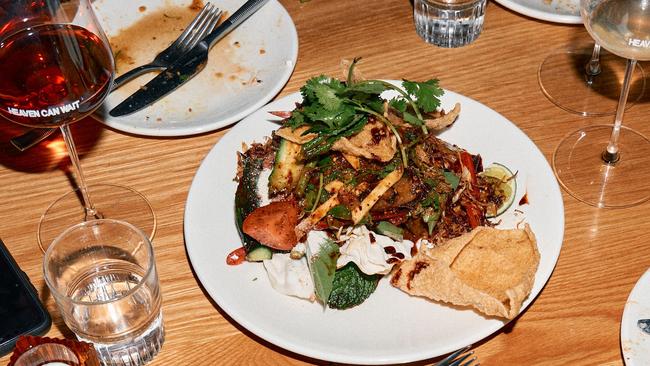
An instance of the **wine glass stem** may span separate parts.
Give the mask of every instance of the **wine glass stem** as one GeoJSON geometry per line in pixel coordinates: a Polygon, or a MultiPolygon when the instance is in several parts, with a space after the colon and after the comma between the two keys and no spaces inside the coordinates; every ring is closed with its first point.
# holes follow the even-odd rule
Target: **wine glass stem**
{"type": "Polygon", "coordinates": [[[620,153],[618,144],[626,102],[629,92],[632,75],[636,64],[636,60],[628,59],[622,88],[618,103],[614,124],[608,145],[602,155],[602,159],[609,164],[615,164],[620,158],[620,153]]]}
{"type": "Polygon", "coordinates": [[[587,77],[587,81],[590,85],[593,82],[592,77],[599,75],[601,73],[600,58],[600,52],[601,48],[599,44],[595,42],[590,61],[585,66],[585,72],[587,77]]]}
{"type": "Polygon", "coordinates": [[[85,212],[85,220],[92,218],[101,218],[92,201],[86,184],[84,175],[80,164],[79,159],[69,126],[69,124],[65,124],[60,127],[68,152],[71,161],[74,168],[78,187],[83,199],[83,203],[85,212]]]}

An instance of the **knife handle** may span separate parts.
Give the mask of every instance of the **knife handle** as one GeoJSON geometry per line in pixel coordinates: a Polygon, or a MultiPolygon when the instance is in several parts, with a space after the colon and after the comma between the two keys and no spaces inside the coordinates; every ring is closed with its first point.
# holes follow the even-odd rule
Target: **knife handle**
{"type": "Polygon", "coordinates": [[[242,5],[239,9],[204,38],[203,41],[207,43],[209,49],[212,46],[254,13],[265,4],[269,0],[249,0],[242,5]]]}

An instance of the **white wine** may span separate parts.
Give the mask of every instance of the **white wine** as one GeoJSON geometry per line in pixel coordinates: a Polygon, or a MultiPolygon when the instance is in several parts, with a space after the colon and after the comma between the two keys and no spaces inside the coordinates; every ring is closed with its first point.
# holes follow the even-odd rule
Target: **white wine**
{"type": "Polygon", "coordinates": [[[606,0],[602,1],[582,0],[589,5],[582,5],[582,14],[587,29],[597,43],[612,53],[625,58],[639,60],[650,60],[650,3],[646,0],[606,0]]]}

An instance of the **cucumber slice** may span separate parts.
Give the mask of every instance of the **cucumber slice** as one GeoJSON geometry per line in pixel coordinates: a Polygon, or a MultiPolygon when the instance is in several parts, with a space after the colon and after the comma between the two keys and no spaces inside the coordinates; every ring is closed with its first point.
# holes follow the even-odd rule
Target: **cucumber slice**
{"type": "Polygon", "coordinates": [[[497,208],[495,215],[486,214],[487,217],[495,217],[504,213],[513,203],[515,199],[517,190],[517,184],[515,176],[509,168],[502,164],[498,163],[493,163],[482,172],[478,174],[480,175],[497,179],[501,182],[500,187],[505,195],[505,199],[501,206],[497,208]]]}
{"type": "Polygon", "coordinates": [[[302,158],[302,145],[297,144],[285,139],[282,139],[276,153],[274,165],[273,169],[269,178],[269,187],[270,193],[277,193],[284,190],[291,191],[297,184],[301,176],[304,165],[302,158]]]}
{"type": "Polygon", "coordinates": [[[246,260],[250,261],[251,262],[259,262],[267,259],[271,259],[273,254],[271,249],[265,246],[260,245],[255,247],[250,251],[246,254],[246,260]]]}

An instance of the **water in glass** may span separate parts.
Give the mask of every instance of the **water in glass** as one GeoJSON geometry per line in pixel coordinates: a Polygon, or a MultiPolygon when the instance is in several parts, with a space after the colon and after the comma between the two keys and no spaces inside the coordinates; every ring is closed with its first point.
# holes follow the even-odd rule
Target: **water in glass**
{"type": "Polygon", "coordinates": [[[486,0],[414,0],[414,16],[416,31],[419,36],[427,42],[442,47],[458,47],[466,45],[474,41],[480,34],[483,25],[486,0]]]}
{"type": "Polygon", "coordinates": [[[164,341],[164,331],[161,309],[162,298],[151,243],[142,231],[127,223],[115,220],[102,219],[89,221],[73,226],[57,237],[45,254],[44,265],[45,278],[66,324],[79,339],[93,344],[103,365],[110,366],[141,366],[152,360],[160,350],[164,341]]]}
{"type": "Polygon", "coordinates": [[[160,306],[160,295],[145,283],[138,287],[143,280],[144,269],[125,261],[111,259],[100,265],[95,264],[72,279],[69,296],[76,303],[106,303],[100,306],[76,306],[72,314],[78,328],[74,330],[80,340],[93,343],[100,358],[106,365],[122,365],[129,366],[142,365],[154,358],[161,348],[164,340],[164,331],[160,306]],[[117,313],[121,317],[120,321],[115,321],[117,313]],[[134,293],[128,293],[134,289],[134,293]]]}

